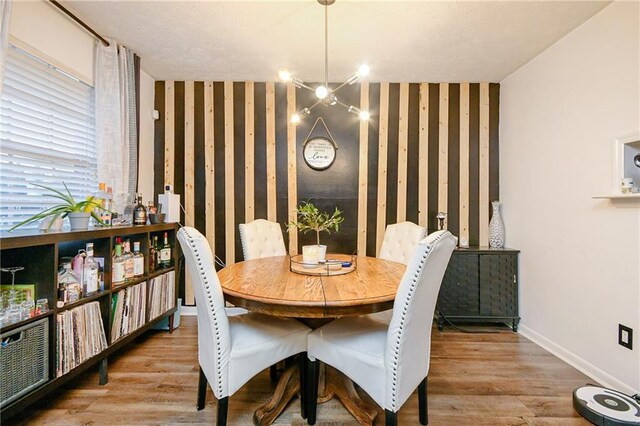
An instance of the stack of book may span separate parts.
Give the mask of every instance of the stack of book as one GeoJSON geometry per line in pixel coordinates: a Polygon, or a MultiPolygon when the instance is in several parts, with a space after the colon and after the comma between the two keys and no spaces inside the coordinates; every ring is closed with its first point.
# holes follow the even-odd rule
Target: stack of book
{"type": "Polygon", "coordinates": [[[95,355],[107,348],[107,343],[99,303],[94,301],[63,312],[56,316],[57,343],[56,354],[57,367],[56,372],[58,377],[63,375],[95,355]]]}
{"type": "Polygon", "coordinates": [[[114,342],[145,324],[146,320],[146,282],[143,282],[126,288],[113,295],[112,306],[111,342],[114,342]]]}
{"type": "Polygon", "coordinates": [[[175,306],[175,275],[174,270],[170,272],[154,278],[150,281],[149,292],[149,316],[150,320],[155,318],[175,306]]]}

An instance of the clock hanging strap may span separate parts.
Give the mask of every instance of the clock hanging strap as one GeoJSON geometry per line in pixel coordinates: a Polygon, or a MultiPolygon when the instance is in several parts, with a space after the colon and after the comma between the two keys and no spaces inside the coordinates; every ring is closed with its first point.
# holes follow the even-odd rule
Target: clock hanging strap
{"type": "Polygon", "coordinates": [[[336,149],[338,148],[334,138],[333,137],[322,117],[318,117],[315,122],[310,131],[305,139],[305,144],[309,139],[319,122],[322,124],[331,141],[336,149]]]}

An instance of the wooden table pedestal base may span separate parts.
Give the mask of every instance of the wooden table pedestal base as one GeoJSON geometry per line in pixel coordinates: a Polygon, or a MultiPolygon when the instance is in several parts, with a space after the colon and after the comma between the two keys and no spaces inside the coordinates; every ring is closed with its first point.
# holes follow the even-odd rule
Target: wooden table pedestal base
{"type": "MultiPolygon", "coordinates": [[[[360,398],[355,388],[353,381],[332,367],[321,364],[320,368],[318,404],[322,404],[335,397],[339,399],[352,416],[357,420],[359,424],[371,426],[381,410],[376,406],[360,398]]],[[[297,364],[286,369],[280,378],[272,397],[267,403],[256,410],[254,414],[254,423],[261,426],[270,426],[300,390],[299,369],[297,364]]]]}

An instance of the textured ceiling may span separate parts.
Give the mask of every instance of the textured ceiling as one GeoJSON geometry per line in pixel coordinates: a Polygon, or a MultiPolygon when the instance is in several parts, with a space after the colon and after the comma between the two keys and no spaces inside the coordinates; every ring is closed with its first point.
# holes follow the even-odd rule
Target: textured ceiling
{"type": "MultiPolygon", "coordinates": [[[[606,6],[609,2],[567,1],[365,1],[339,0],[329,8],[329,80],[341,82],[356,70],[359,63],[366,62],[372,67],[370,81],[416,82],[421,81],[500,81],[606,6]]],[[[319,81],[323,80],[324,48],[324,8],[313,0],[270,1],[102,1],[69,0],[61,2],[104,36],[112,37],[136,51],[142,57],[142,68],[157,80],[274,80],[278,67],[286,65],[303,81],[319,81]]]]}

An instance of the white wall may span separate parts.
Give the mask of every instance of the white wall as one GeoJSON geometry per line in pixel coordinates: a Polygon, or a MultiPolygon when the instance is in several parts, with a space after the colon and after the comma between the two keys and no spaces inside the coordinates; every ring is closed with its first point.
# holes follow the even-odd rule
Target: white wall
{"type": "Polygon", "coordinates": [[[613,138],[640,131],[640,2],[615,2],[503,81],[501,85],[500,150],[500,182],[508,247],[520,248],[520,310],[522,318],[522,333],[561,356],[604,384],[629,392],[638,392],[640,388],[640,201],[623,204],[591,199],[595,195],[611,193],[613,138]],[[618,322],[632,327],[635,346],[633,352],[617,344],[618,322]]]}
{"type": "MultiPolygon", "coordinates": [[[[142,193],[143,200],[146,206],[146,201],[153,200],[154,168],[154,120],[152,115],[154,108],[154,79],[141,69],[140,82],[140,138],[138,158],[138,166],[139,170],[138,179],[138,192],[142,193]]],[[[140,60],[143,64],[144,59],[140,60]]]]}
{"type": "Polygon", "coordinates": [[[14,1],[10,27],[10,39],[13,44],[41,58],[85,82],[91,85],[93,84],[93,68],[95,39],[77,24],[47,1],[39,0],[37,1],[14,1]]]}

